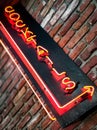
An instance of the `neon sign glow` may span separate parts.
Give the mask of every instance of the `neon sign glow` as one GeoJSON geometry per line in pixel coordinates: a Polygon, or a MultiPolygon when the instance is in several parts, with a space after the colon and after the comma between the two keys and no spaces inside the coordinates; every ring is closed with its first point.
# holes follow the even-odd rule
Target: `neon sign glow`
{"type": "MultiPolygon", "coordinates": [[[[12,6],[7,6],[5,9],[5,15],[10,23],[11,23],[12,27],[18,32],[28,46],[30,45],[31,47],[35,49],[38,61],[45,62],[48,67],[49,70],[52,75],[52,78],[54,78],[56,82],[59,82],[60,86],[64,92],[65,93],[71,93],[75,90],[76,84],[76,83],[69,78],[66,73],[67,72],[58,73],[56,69],[53,67],[54,65],[53,61],[50,59],[48,50],[41,46],[37,45],[37,43],[35,39],[36,37],[32,31],[30,31],[26,24],[22,21],[19,14],[15,12],[15,11],[12,6]]],[[[16,43],[13,39],[9,34],[6,29],[3,25],[4,24],[0,23],[1,25],[1,30],[5,36],[6,36],[10,43],[12,47],[17,53],[20,58],[30,72],[32,76],[34,76],[35,81],[36,81],[46,96],[47,97],[54,108],[60,116],[64,114],[64,113],[68,111],[75,106],[84,100],[88,98],[88,99],[92,98],[94,91],[94,87],[92,86],[84,86],[82,90],[82,93],[67,103],[63,105],[60,104],[57,100],[53,93],[50,90],[43,80],[41,78],[33,67],[27,59],[26,57],[20,49],[16,43]]]]}

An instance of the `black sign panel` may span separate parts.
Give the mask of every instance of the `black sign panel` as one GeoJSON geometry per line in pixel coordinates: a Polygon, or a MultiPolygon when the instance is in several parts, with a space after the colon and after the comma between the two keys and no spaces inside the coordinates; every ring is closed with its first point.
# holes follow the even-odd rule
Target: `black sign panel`
{"type": "Polygon", "coordinates": [[[15,30],[13,26],[9,23],[7,18],[5,15],[4,10],[1,10],[0,21],[1,21],[0,28],[0,37],[9,47],[23,68],[24,70],[28,75],[30,79],[35,85],[37,89],[54,114],[57,119],[63,127],[65,127],[73,122],[88,112],[97,105],[97,89],[96,87],[89,79],[79,68],[63,51],[53,40],[40,26],[28,13],[20,4],[19,4],[12,8],[16,9],[15,10],[20,16],[23,21],[36,36],[36,40],[37,46],[36,48],[29,46],[26,43],[19,34],[17,30],[15,30]],[[74,88],[74,90],[70,91],[70,93],[66,92],[62,87],[62,83],[66,85],[70,81],[74,81],[70,84],[74,83],[76,84],[74,88]],[[66,72],[66,77],[60,78],[62,79],[57,79],[53,76],[53,72],[57,74],[58,71],[60,77],[61,72],[66,72]],[[42,63],[38,58],[38,56],[37,51],[41,51],[39,52],[40,56],[42,53],[49,59],[47,60],[42,59],[43,61],[42,63]],[[8,36],[6,31],[4,31],[4,27],[6,29],[13,39],[13,40],[8,36]],[[48,62],[49,60],[51,64],[51,68],[49,67],[48,62]],[[87,99],[93,96],[91,100],[91,101],[87,99]],[[65,83],[61,82],[63,78],[65,83]],[[52,72],[52,65],[54,69],[52,72]],[[47,54],[49,51],[49,55],[47,54]],[[44,53],[46,50],[45,54],[44,53]]]}

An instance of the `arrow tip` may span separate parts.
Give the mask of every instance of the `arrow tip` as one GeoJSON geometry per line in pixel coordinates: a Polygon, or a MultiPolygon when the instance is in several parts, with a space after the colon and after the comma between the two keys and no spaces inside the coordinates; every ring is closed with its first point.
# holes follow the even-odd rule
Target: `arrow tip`
{"type": "Polygon", "coordinates": [[[84,86],[82,90],[83,91],[85,92],[86,91],[88,95],[88,99],[92,99],[94,92],[94,87],[92,86],[84,86]]]}

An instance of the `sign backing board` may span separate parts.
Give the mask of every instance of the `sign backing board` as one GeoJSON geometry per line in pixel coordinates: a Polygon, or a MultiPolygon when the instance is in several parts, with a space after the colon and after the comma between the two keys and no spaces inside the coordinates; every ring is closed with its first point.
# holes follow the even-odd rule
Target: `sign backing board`
{"type": "Polygon", "coordinates": [[[73,81],[76,83],[76,87],[74,91],[70,94],[66,94],[61,88],[59,82],[54,79],[51,74],[50,70],[47,65],[43,62],[40,62],[37,58],[36,50],[31,47],[28,46],[18,34],[18,32],[12,28],[11,24],[7,21],[7,19],[4,15],[4,10],[1,10],[0,20],[11,36],[14,39],[15,43],[8,39],[0,24],[0,38],[3,39],[3,40],[13,53],[29,77],[31,81],[35,84],[35,86],[38,91],[50,108],[61,125],[63,127],[65,127],[75,121],[94,108],[97,104],[97,89],[96,87],[89,79],[79,68],[63,51],[53,40],[40,26],[28,13],[20,4],[14,6],[15,10],[19,13],[22,19],[30,29],[36,36],[36,41],[38,45],[43,47],[47,49],[49,53],[49,56],[54,65],[54,68],[60,73],[65,71],[68,76],[73,81]],[[90,101],[87,99],[80,103],[75,103],[74,107],[71,106],[73,105],[67,107],[67,111],[58,112],[60,111],[56,109],[56,104],[54,107],[53,102],[55,103],[57,100],[57,104],[60,104],[60,106],[64,106],[80,95],[82,93],[81,89],[85,86],[89,86],[94,86],[94,92],[92,100],[90,101]],[[70,111],[68,107],[71,107],[70,111]],[[24,54],[25,58],[23,56],[24,54]],[[27,62],[28,60],[29,64],[27,62]]]}

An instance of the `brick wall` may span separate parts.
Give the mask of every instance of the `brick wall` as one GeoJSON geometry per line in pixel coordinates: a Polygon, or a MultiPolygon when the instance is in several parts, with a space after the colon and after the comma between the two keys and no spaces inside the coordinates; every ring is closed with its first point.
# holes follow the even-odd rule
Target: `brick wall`
{"type": "MultiPolygon", "coordinates": [[[[97,0],[41,0],[22,0],[22,3],[27,10],[48,33],[57,43],[61,47],[65,53],[67,53],[70,57],[88,76],[97,86],[97,29],[97,0]]],[[[96,109],[87,116],[80,119],[75,123],[66,128],[62,129],[57,121],[51,121],[43,109],[35,96],[27,84],[14,64],[9,57],[6,52],[0,44],[0,130],[56,130],[97,130],[97,111],[96,109]]],[[[34,84],[33,87],[34,89],[34,84]]]]}

